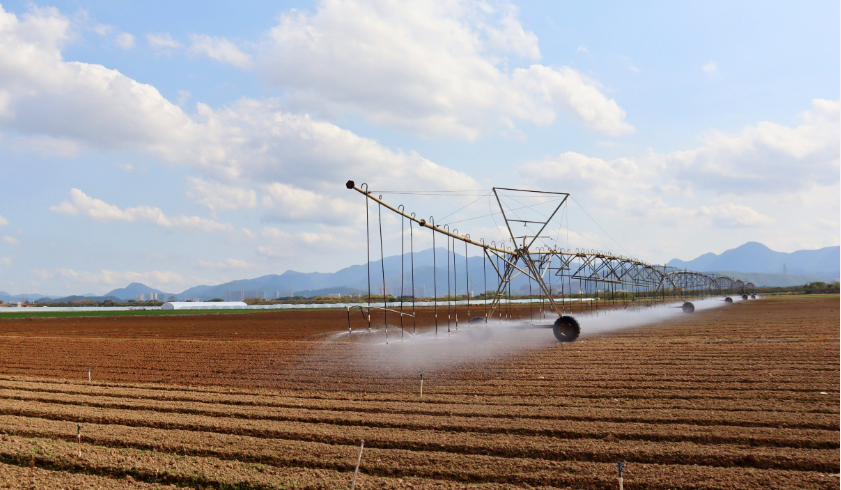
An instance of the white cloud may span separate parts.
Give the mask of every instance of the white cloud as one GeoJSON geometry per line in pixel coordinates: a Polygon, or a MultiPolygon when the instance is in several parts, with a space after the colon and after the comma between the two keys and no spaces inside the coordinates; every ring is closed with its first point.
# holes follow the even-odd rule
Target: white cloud
{"type": "Polygon", "coordinates": [[[250,55],[243,52],[233,43],[227,39],[205,35],[192,35],[191,40],[192,44],[190,48],[191,53],[197,55],[203,55],[220,62],[233,65],[239,68],[246,69],[250,67],[252,62],[250,55]]]}
{"type": "Polygon", "coordinates": [[[0,91],[0,130],[12,130],[24,137],[50,138],[41,140],[29,140],[34,147],[40,142],[49,142],[62,153],[74,153],[78,146],[110,150],[119,148],[152,150],[161,145],[176,145],[188,139],[195,126],[179,108],[166,101],[154,87],[135,82],[116,71],[92,64],[62,61],[61,49],[70,36],[70,21],[54,9],[38,9],[19,18],[0,9],[0,91]]]}
{"type": "Polygon", "coordinates": [[[112,221],[143,221],[167,228],[179,228],[194,231],[211,231],[232,230],[231,224],[224,224],[205,218],[184,215],[172,217],[165,215],[160,208],[145,206],[132,207],[124,209],[86,195],[83,191],[73,188],[71,192],[71,200],[63,202],[56,206],[50,206],[50,210],[58,213],[72,215],[83,214],[91,218],[104,223],[112,221]]]}
{"type": "Polygon", "coordinates": [[[53,273],[45,269],[32,269],[30,272],[32,276],[42,280],[51,279],[55,277],[53,273]]]}
{"type": "Polygon", "coordinates": [[[749,207],[735,204],[728,204],[710,207],[703,206],[698,209],[696,215],[712,217],[720,226],[729,227],[760,226],[773,224],[774,220],[769,217],[757,212],[749,207]]]}
{"type": "Polygon", "coordinates": [[[118,163],[117,165],[124,171],[129,174],[131,174],[135,171],[135,167],[133,165],[126,163],[118,163]]]}
{"type": "Polygon", "coordinates": [[[184,105],[187,101],[192,95],[190,91],[184,90],[178,90],[178,94],[177,105],[183,107],[184,105]]]}
{"type": "Polygon", "coordinates": [[[107,36],[111,34],[114,30],[114,27],[110,25],[102,24],[98,24],[93,28],[94,32],[98,34],[103,36],[107,36]]]}
{"type": "Polygon", "coordinates": [[[372,121],[429,136],[474,140],[487,133],[501,133],[519,137],[515,122],[523,121],[542,126],[552,124],[559,111],[570,114],[591,129],[613,135],[632,133],[633,127],[624,121],[625,113],[616,102],[606,97],[597,83],[569,67],[552,68],[538,64],[508,69],[518,58],[539,59],[539,49],[534,34],[524,30],[517,20],[515,8],[488,9],[486,4],[469,0],[436,3],[424,2],[397,4],[383,0],[370,2],[323,0],[312,14],[296,10],[283,14],[263,45],[257,68],[267,83],[294,90],[299,103],[360,112],[372,121]]]}
{"type": "Polygon", "coordinates": [[[258,207],[257,198],[254,190],[212,182],[196,178],[188,177],[192,190],[188,192],[188,196],[195,198],[199,204],[214,212],[218,210],[228,210],[258,207]]]}
{"type": "Polygon", "coordinates": [[[702,66],[703,71],[708,73],[712,73],[717,71],[717,66],[715,62],[714,61],[710,61],[710,62],[702,66]]]}
{"type": "Polygon", "coordinates": [[[20,242],[17,238],[10,236],[2,236],[2,241],[8,244],[12,245],[16,245],[20,244],[20,242]]]}
{"type": "Polygon", "coordinates": [[[769,122],[763,122],[747,127],[735,134],[712,130],[701,137],[703,147],[685,152],[676,152],[662,156],[664,166],[677,170],[680,179],[697,187],[704,188],[720,193],[736,192],[754,194],[802,189],[815,183],[824,184],[837,183],[839,179],[839,154],[841,150],[841,132],[839,102],[820,99],[814,99],[811,108],[800,115],[802,124],[796,127],[789,127],[769,122]]]}
{"type": "Polygon", "coordinates": [[[9,224],[11,223],[6,218],[1,215],[0,216],[0,226],[10,225],[9,224]]]}
{"type": "MultiPolygon", "coordinates": [[[[392,186],[396,181],[405,186],[439,189],[478,189],[478,183],[467,175],[436,164],[412,152],[397,152],[330,123],[282,111],[278,101],[243,99],[218,110],[199,103],[196,115],[189,116],[179,107],[165,99],[154,87],[137,83],[116,71],[97,65],[62,61],[60,46],[68,35],[69,22],[54,10],[38,13],[47,19],[19,18],[1,11],[4,22],[0,28],[0,94],[7,94],[4,109],[0,110],[0,128],[58,141],[69,141],[82,149],[147,151],[157,155],[168,162],[190,166],[204,175],[205,187],[237,181],[247,190],[233,201],[238,206],[251,206],[253,202],[249,189],[277,182],[321,196],[334,203],[348,195],[341,185],[345,179],[362,176],[373,186],[392,186]]],[[[290,212],[270,207],[270,213],[277,219],[305,219],[299,211],[290,212]]],[[[56,212],[79,213],[72,200],[53,207],[56,212]]],[[[202,194],[204,205],[220,209],[225,206],[202,194]]],[[[125,211],[118,209],[114,216],[125,216],[125,211]]],[[[139,210],[132,217],[140,220],[139,210]]]]}
{"type": "Polygon", "coordinates": [[[8,139],[7,146],[15,152],[24,153],[34,153],[44,157],[51,156],[56,156],[70,158],[75,157],[81,150],[80,145],[76,142],[67,138],[59,138],[43,135],[33,135],[29,136],[14,136],[8,139]]]}
{"type": "Polygon", "coordinates": [[[576,52],[579,53],[584,53],[588,55],[592,56],[590,52],[584,45],[580,45],[577,49],[576,52]]]}
{"type": "Polygon", "coordinates": [[[147,33],[146,38],[148,43],[151,47],[161,49],[178,49],[184,46],[183,44],[176,40],[168,33],[147,33]]]}
{"type": "Polygon", "coordinates": [[[128,50],[132,49],[135,45],[135,36],[129,33],[122,33],[116,36],[115,41],[118,46],[123,49],[128,50]]]}
{"type": "Polygon", "coordinates": [[[212,262],[199,260],[200,267],[205,269],[214,270],[241,269],[256,269],[260,267],[259,265],[242,260],[234,259],[230,258],[220,262],[212,262]]]}

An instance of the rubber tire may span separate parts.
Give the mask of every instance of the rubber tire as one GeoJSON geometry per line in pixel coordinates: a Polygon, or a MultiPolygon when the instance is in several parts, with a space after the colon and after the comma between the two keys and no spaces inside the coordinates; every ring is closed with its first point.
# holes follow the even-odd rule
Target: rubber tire
{"type": "Polygon", "coordinates": [[[685,302],[682,306],[682,311],[685,313],[694,313],[695,309],[694,304],[690,302],[685,302]]]}
{"type": "Polygon", "coordinates": [[[733,299],[732,298],[728,296],[723,300],[727,303],[733,303],[733,299]]]}
{"type": "Polygon", "coordinates": [[[566,315],[557,319],[554,323],[553,332],[557,340],[561,342],[573,342],[580,336],[580,326],[577,320],[571,316],[566,315]]]}
{"type": "Polygon", "coordinates": [[[742,295],[742,299],[746,301],[748,300],[748,295],[744,294],[746,295],[742,295]]]}
{"type": "Polygon", "coordinates": [[[484,317],[475,317],[471,319],[470,319],[468,323],[471,324],[487,323],[486,322],[484,317]]]}
{"type": "Polygon", "coordinates": [[[755,299],[757,298],[755,294],[753,294],[752,296],[751,294],[751,299],[755,299]]]}

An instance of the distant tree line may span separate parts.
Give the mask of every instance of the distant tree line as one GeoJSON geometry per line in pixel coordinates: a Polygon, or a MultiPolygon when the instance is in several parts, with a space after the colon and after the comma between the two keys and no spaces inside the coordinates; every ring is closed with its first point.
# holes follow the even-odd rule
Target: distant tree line
{"type": "Polygon", "coordinates": [[[780,287],[763,287],[757,288],[760,293],[771,294],[837,294],[840,292],[841,284],[837,281],[828,283],[818,281],[820,282],[814,282],[803,285],[780,287]]]}

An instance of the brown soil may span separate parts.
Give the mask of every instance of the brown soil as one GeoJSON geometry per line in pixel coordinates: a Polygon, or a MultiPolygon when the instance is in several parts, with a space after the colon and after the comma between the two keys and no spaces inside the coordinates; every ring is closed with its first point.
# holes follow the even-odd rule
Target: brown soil
{"type": "MultiPolygon", "coordinates": [[[[626,488],[839,488],[839,303],[837,297],[788,297],[749,301],[681,317],[670,323],[584,338],[567,345],[543,342],[540,335],[523,337],[519,349],[477,357],[481,345],[440,344],[419,368],[425,372],[424,397],[418,398],[418,369],[396,369],[394,351],[401,357],[398,328],[390,327],[393,345],[384,345],[384,331],[366,332],[367,322],[355,311],[353,335],[335,335],[348,329],[345,310],[271,312],[250,314],[0,320],[0,488],[160,487],[172,485],[191,488],[332,488],[349,486],[360,438],[366,441],[357,488],[520,488],[617,488],[615,462],[626,461],[626,488]],[[82,423],[83,457],[77,457],[76,423],[82,423]],[[92,366],[93,382],[87,382],[87,366],[92,366]]],[[[425,310],[418,321],[424,331],[435,319],[425,310]]],[[[446,310],[439,309],[439,332],[446,336],[446,310]]],[[[465,329],[466,310],[459,311],[460,329],[465,329]]],[[[514,313],[529,318],[528,307],[514,313]]]]}

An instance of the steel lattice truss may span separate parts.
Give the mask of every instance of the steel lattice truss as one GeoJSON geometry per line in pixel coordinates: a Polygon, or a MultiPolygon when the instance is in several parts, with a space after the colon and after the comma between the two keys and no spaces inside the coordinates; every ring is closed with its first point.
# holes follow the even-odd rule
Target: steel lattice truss
{"type": "Polygon", "coordinates": [[[560,317],[563,311],[552,296],[560,291],[553,287],[553,282],[572,284],[573,280],[587,288],[620,288],[624,291],[633,291],[652,295],[669,293],[682,299],[697,296],[728,295],[753,295],[757,292],[754,284],[734,278],[653,265],[634,258],[591,250],[533,247],[534,243],[564,203],[569,194],[505,188],[492,188],[503,218],[516,248],[509,248],[455,233],[448,228],[435,225],[432,218],[428,221],[402,211],[402,206],[395,208],[369,192],[365,183],[362,189],[349,180],[346,188],[358,191],[368,199],[432,231],[480,248],[491,263],[499,279],[499,284],[488,315],[493,315],[512,280],[522,274],[536,283],[560,317]],[[561,201],[548,219],[538,221],[515,219],[509,215],[499,196],[499,190],[555,196],[561,201]],[[540,226],[540,230],[530,235],[516,236],[511,223],[540,226]]]}

